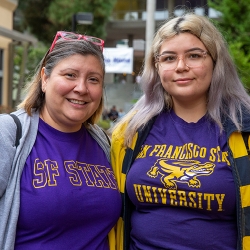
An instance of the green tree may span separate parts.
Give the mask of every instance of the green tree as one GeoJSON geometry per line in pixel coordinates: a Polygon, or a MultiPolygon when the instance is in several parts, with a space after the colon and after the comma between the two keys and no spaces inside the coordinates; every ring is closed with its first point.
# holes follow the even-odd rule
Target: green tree
{"type": "Polygon", "coordinates": [[[235,62],[238,68],[239,74],[243,83],[246,87],[250,88],[250,76],[249,72],[250,66],[250,7],[250,0],[241,0],[237,1],[233,0],[209,0],[208,2],[209,6],[222,13],[220,18],[216,22],[220,28],[228,43],[229,48],[231,55],[235,62]]]}
{"type": "MultiPolygon", "coordinates": [[[[15,22],[14,29],[22,32],[27,31],[36,37],[37,37],[40,42],[35,46],[30,46],[28,52],[28,57],[24,79],[25,79],[21,87],[24,87],[26,83],[33,74],[40,61],[48,49],[56,33],[56,31],[61,30],[71,31],[72,27],[72,17],[74,13],[81,12],[93,12],[94,20],[92,25],[77,25],[77,32],[98,37],[105,39],[106,35],[106,24],[115,4],[116,0],[70,0],[19,0],[18,7],[15,14],[19,17],[19,21],[15,22]]],[[[17,45],[15,48],[13,84],[13,90],[17,89],[19,85],[19,81],[21,78],[21,66],[24,49],[21,45],[17,45]]]]}
{"type": "Polygon", "coordinates": [[[78,0],[71,1],[65,0],[54,0],[50,5],[49,11],[48,15],[51,22],[56,25],[61,29],[65,29],[70,30],[72,25],[72,14],[79,12],[92,12],[94,19],[92,25],[77,25],[77,32],[87,34],[105,39],[106,35],[106,26],[109,17],[113,9],[116,0],[84,0],[86,1],[78,0]]]}
{"type": "Polygon", "coordinates": [[[41,41],[46,42],[50,42],[54,35],[53,25],[50,21],[48,17],[48,10],[49,6],[52,1],[50,0],[19,0],[17,11],[21,16],[21,22],[19,25],[18,30],[23,31],[27,30],[41,41]]]}
{"type": "Polygon", "coordinates": [[[64,0],[21,0],[18,7],[23,14],[22,30],[26,30],[27,29],[40,40],[48,44],[52,41],[55,34],[57,30],[64,30],[71,31],[72,27],[72,17],[74,13],[81,12],[89,12],[93,13],[94,20],[92,25],[77,25],[77,32],[99,37],[105,39],[106,35],[106,25],[108,21],[110,15],[117,0],[83,0],[70,0],[72,1],[64,0]]]}
{"type": "Polygon", "coordinates": [[[25,72],[22,71],[21,68],[23,58],[24,48],[21,44],[15,46],[14,61],[13,77],[13,81],[12,85],[14,93],[12,94],[16,97],[13,98],[17,97],[17,91],[19,87],[22,89],[25,87],[26,83],[30,81],[34,74],[36,70],[36,69],[44,55],[47,52],[48,48],[43,43],[39,42],[35,47],[31,46],[29,48],[27,52],[28,59],[26,63],[25,70],[25,72]],[[20,78],[24,80],[24,81],[20,83],[20,78]]]}

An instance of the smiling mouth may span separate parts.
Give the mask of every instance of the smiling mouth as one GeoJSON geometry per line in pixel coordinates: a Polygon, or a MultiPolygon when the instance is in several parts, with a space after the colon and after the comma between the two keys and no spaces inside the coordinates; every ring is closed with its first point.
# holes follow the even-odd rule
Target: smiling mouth
{"type": "Polygon", "coordinates": [[[181,79],[177,79],[173,81],[177,82],[190,81],[193,79],[187,78],[183,79],[185,78],[181,79]]]}
{"type": "Polygon", "coordinates": [[[83,105],[87,103],[86,102],[77,100],[69,99],[67,100],[72,103],[77,104],[83,105]]]}

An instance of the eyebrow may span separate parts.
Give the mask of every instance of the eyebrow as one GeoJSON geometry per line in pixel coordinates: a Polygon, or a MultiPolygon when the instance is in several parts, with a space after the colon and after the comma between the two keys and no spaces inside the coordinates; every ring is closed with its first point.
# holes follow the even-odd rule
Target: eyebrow
{"type": "MultiPolygon", "coordinates": [[[[68,71],[69,70],[71,70],[75,72],[80,72],[80,70],[78,69],[72,68],[68,67],[70,68],[63,69],[58,72],[64,73],[68,71]]],[[[101,76],[99,77],[103,77],[104,76],[100,73],[96,71],[89,71],[88,74],[95,74],[101,76]]]]}
{"type": "MultiPolygon", "coordinates": [[[[205,50],[204,50],[198,47],[194,47],[194,48],[189,49],[184,52],[184,53],[194,51],[198,51],[196,50],[201,51],[207,51],[205,50]]],[[[162,55],[163,54],[178,54],[176,52],[172,51],[164,51],[160,54],[162,55]]]]}
{"type": "Polygon", "coordinates": [[[103,77],[102,73],[100,73],[96,71],[88,71],[88,74],[95,74],[100,76],[103,77]]]}

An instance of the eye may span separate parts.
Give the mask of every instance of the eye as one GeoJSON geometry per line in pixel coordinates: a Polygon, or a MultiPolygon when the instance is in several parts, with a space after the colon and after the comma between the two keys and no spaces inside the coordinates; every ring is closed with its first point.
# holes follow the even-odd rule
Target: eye
{"type": "Polygon", "coordinates": [[[67,73],[64,75],[68,78],[76,78],[76,75],[73,73],[67,73]]]}
{"type": "Polygon", "coordinates": [[[176,55],[174,55],[164,54],[160,56],[159,61],[162,62],[170,63],[175,61],[177,57],[176,55]]]}
{"type": "Polygon", "coordinates": [[[203,57],[203,54],[202,53],[197,51],[198,52],[191,52],[187,53],[186,58],[194,60],[199,59],[203,57]]]}
{"type": "Polygon", "coordinates": [[[93,84],[97,84],[100,83],[100,79],[96,77],[90,77],[88,80],[89,82],[93,84]]]}

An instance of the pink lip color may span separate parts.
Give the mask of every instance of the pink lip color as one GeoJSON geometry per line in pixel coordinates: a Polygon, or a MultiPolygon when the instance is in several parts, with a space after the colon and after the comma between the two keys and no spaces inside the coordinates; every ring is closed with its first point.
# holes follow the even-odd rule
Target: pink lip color
{"type": "Polygon", "coordinates": [[[191,81],[193,79],[189,78],[177,78],[179,79],[175,79],[174,82],[181,83],[187,83],[191,81]]]}

